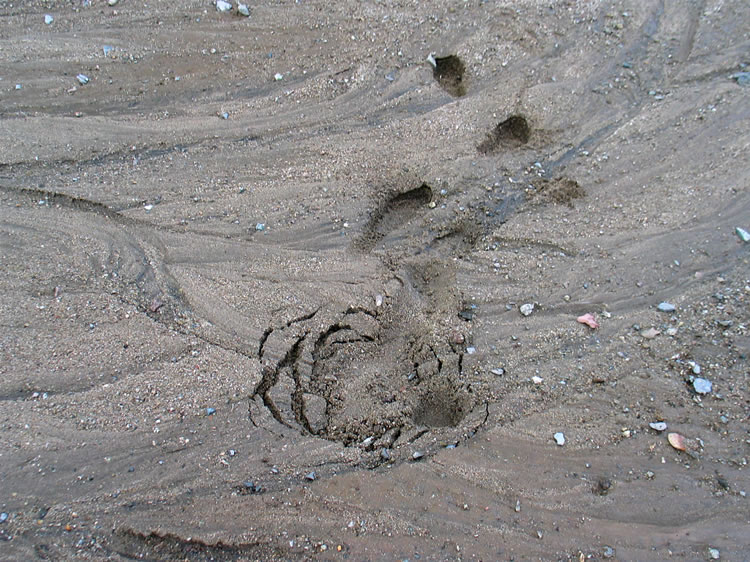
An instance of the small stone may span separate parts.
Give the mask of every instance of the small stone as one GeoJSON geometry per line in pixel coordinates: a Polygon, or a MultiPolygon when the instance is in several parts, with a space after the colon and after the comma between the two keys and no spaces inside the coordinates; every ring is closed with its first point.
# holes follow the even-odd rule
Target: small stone
{"type": "Polygon", "coordinates": [[[543,378],[538,376],[532,376],[532,378],[531,379],[534,384],[538,385],[542,383],[543,382],[543,378]]]}
{"type": "Polygon", "coordinates": [[[700,365],[693,361],[688,361],[688,365],[690,366],[693,373],[693,374],[698,375],[701,373],[701,369],[700,365]]]}
{"type": "Polygon", "coordinates": [[[476,348],[474,347],[467,347],[466,349],[466,353],[470,355],[472,355],[476,353],[476,348]]]}
{"type": "Polygon", "coordinates": [[[15,90],[21,90],[22,88],[22,84],[16,84],[15,86],[15,90]]]}
{"type": "Polygon", "coordinates": [[[89,77],[83,74],[78,74],[76,77],[80,84],[83,85],[87,84],[90,80],[89,77]]]}
{"type": "Polygon", "coordinates": [[[661,332],[653,327],[648,329],[641,332],[641,336],[645,338],[646,339],[653,339],[658,336],[661,332]]]}
{"type": "Polygon", "coordinates": [[[274,75],[274,79],[277,81],[279,81],[283,79],[283,74],[279,73],[277,73],[274,75]]]}
{"type": "Polygon", "coordinates": [[[515,512],[520,512],[521,510],[521,504],[520,500],[517,500],[515,507],[515,512]]]}
{"type": "Polygon", "coordinates": [[[382,448],[380,452],[380,457],[385,461],[386,461],[390,460],[391,456],[389,450],[386,448],[382,448]]]}
{"type": "Polygon", "coordinates": [[[666,330],[666,334],[671,337],[673,337],[677,335],[678,331],[678,329],[674,327],[671,327],[666,330]]]}
{"type": "Polygon", "coordinates": [[[719,549],[711,547],[708,548],[709,555],[711,559],[716,560],[720,559],[720,553],[719,549]]]}
{"type": "Polygon", "coordinates": [[[648,424],[652,429],[658,432],[662,432],[666,430],[668,425],[664,422],[652,422],[648,424]]]}
{"type": "Polygon", "coordinates": [[[553,437],[555,441],[558,446],[563,446],[565,443],[565,437],[563,433],[562,432],[558,432],[553,435],[553,437]]]}
{"type": "Polygon", "coordinates": [[[0,513],[0,524],[3,523],[7,521],[9,517],[9,515],[7,512],[4,512],[0,513]]]}
{"type": "Polygon", "coordinates": [[[209,416],[214,415],[216,411],[216,409],[211,407],[207,407],[206,410],[206,415],[209,416]]]}
{"type": "Polygon", "coordinates": [[[50,25],[54,22],[54,18],[52,15],[48,14],[47,13],[44,17],[44,21],[46,25],[50,25]]]}
{"type": "Polygon", "coordinates": [[[108,0],[108,4],[109,6],[113,6],[117,5],[117,4],[119,0],[108,0]]]}
{"type": "Polygon", "coordinates": [[[384,297],[380,294],[377,294],[375,297],[375,306],[377,307],[381,307],[383,304],[384,297]]]}
{"type": "Polygon", "coordinates": [[[221,118],[225,120],[228,120],[229,116],[228,112],[221,112],[220,115],[221,118]]]}
{"type": "Polygon", "coordinates": [[[316,478],[316,474],[314,471],[305,475],[305,479],[309,481],[314,481],[316,478]]]}
{"type": "Polygon", "coordinates": [[[250,10],[248,6],[240,3],[237,8],[238,13],[243,16],[248,17],[250,16],[250,10]]]}
{"type": "Polygon", "coordinates": [[[613,558],[615,554],[615,550],[611,547],[609,546],[605,546],[603,550],[603,557],[609,559],[609,558],[613,558]]]}
{"type": "Polygon", "coordinates": [[[698,394],[709,394],[712,390],[712,384],[709,380],[702,378],[695,378],[693,382],[693,386],[695,390],[698,394]]]}
{"type": "Polygon", "coordinates": [[[264,231],[265,229],[265,224],[263,223],[257,223],[255,227],[255,230],[258,231],[264,231]]]}
{"type": "Polygon", "coordinates": [[[497,376],[501,376],[505,374],[505,372],[503,368],[496,368],[489,371],[493,374],[497,376]]]}
{"type": "Polygon", "coordinates": [[[736,227],[735,231],[739,238],[745,243],[750,242],[750,232],[740,227],[736,227]]]}
{"type": "Polygon", "coordinates": [[[227,2],[223,0],[217,0],[216,3],[216,7],[217,11],[222,12],[226,12],[230,11],[232,7],[231,3],[227,2]]]}
{"type": "Polygon", "coordinates": [[[103,45],[102,49],[105,57],[109,56],[110,53],[114,51],[114,47],[113,47],[109,45],[103,45]]]}
{"type": "Polygon", "coordinates": [[[531,315],[534,310],[535,306],[533,303],[526,303],[521,305],[519,309],[521,314],[524,316],[528,316],[531,315]]]}
{"type": "Polygon", "coordinates": [[[423,458],[424,457],[424,453],[420,451],[415,451],[412,455],[412,459],[415,461],[417,461],[423,458]]]}
{"type": "Polygon", "coordinates": [[[674,312],[676,309],[675,305],[672,304],[667,302],[661,302],[657,307],[658,310],[662,312],[674,312]]]}
{"type": "Polygon", "coordinates": [[[739,72],[731,75],[730,77],[736,81],[738,85],[743,86],[750,86],[750,72],[739,72]]]}

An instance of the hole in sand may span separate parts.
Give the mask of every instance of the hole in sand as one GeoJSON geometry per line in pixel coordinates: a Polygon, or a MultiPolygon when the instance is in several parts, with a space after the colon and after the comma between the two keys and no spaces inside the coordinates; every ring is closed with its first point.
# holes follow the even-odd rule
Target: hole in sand
{"type": "Polygon", "coordinates": [[[503,146],[513,147],[522,145],[529,142],[531,134],[531,129],[525,117],[521,115],[512,115],[497,125],[484,141],[478,145],[477,149],[482,153],[491,153],[503,146]]]}
{"type": "Polygon", "coordinates": [[[438,427],[454,427],[459,424],[464,417],[465,413],[464,404],[454,389],[447,387],[440,387],[430,391],[423,396],[414,411],[413,418],[415,424],[419,426],[438,427]]]}
{"type": "Polygon", "coordinates": [[[433,69],[433,76],[443,89],[456,98],[466,94],[466,89],[464,80],[465,70],[465,66],[459,57],[455,55],[450,55],[445,57],[435,58],[435,66],[433,69]]]}

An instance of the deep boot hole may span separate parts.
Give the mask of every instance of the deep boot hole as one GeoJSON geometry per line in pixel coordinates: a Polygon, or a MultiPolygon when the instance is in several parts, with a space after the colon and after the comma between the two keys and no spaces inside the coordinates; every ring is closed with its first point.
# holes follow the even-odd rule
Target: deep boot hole
{"type": "Polygon", "coordinates": [[[455,55],[450,55],[445,57],[435,58],[435,66],[433,70],[433,76],[443,89],[453,96],[458,97],[465,95],[466,91],[465,82],[465,66],[459,57],[455,55]]]}
{"type": "Polygon", "coordinates": [[[502,146],[520,146],[529,142],[531,135],[531,129],[526,118],[521,115],[513,115],[508,118],[497,125],[489,135],[487,139],[478,145],[478,150],[483,153],[493,152],[502,146]]]}
{"type": "Polygon", "coordinates": [[[432,427],[454,427],[459,424],[465,415],[465,405],[461,399],[457,396],[455,390],[447,388],[439,388],[423,396],[414,411],[413,416],[413,420],[416,425],[432,427]]]}
{"type": "Polygon", "coordinates": [[[389,209],[393,209],[405,206],[413,206],[418,207],[428,204],[432,199],[433,194],[430,186],[426,184],[423,184],[419,187],[396,195],[389,200],[388,205],[389,209]]]}

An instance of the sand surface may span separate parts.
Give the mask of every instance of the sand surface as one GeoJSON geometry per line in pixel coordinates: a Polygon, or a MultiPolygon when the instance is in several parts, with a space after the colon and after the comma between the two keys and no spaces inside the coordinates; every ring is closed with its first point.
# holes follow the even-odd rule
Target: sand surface
{"type": "Polygon", "coordinates": [[[750,246],[734,230],[750,228],[750,87],[731,77],[750,65],[750,5],[746,0],[664,1],[276,1],[250,4],[251,17],[218,12],[211,1],[74,1],[0,2],[0,513],[0,559],[166,560],[667,560],[750,560],[749,469],[750,246]],[[685,436],[685,451],[670,446],[669,432],[685,436]],[[597,329],[576,321],[590,312],[597,329]]]}

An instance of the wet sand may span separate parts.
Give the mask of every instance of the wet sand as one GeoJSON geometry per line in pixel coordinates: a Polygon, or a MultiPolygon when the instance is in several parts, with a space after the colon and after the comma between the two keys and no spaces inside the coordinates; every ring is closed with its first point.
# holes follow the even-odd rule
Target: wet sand
{"type": "Polygon", "coordinates": [[[565,560],[748,559],[748,531],[750,249],[734,228],[750,230],[749,89],[730,77],[748,64],[750,9],[746,2],[275,2],[250,6],[251,17],[218,12],[210,1],[138,3],[122,0],[113,7],[102,1],[0,3],[0,496],[0,556],[4,559],[179,560],[565,560]],[[685,452],[668,444],[670,431],[686,437],[685,452]],[[575,320],[588,312],[599,322],[596,330],[575,320]],[[711,381],[710,393],[696,393],[695,378],[711,381]]]}

